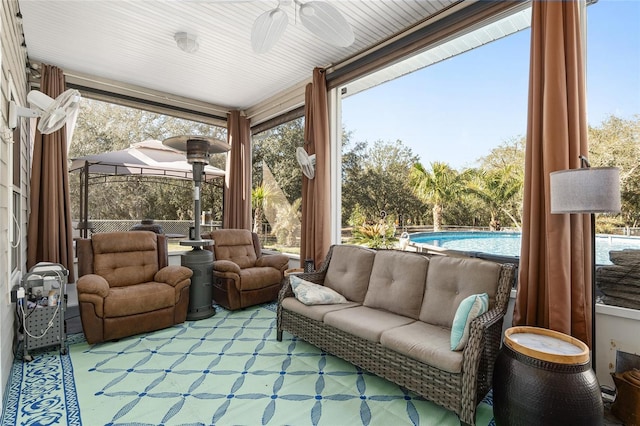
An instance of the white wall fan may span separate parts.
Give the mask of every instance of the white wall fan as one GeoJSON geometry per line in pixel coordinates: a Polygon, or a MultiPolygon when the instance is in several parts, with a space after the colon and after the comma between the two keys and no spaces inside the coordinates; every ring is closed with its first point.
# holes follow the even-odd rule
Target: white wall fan
{"type": "Polygon", "coordinates": [[[27,102],[37,108],[28,108],[22,107],[11,101],[9,107],[9,127],[13,130],[17,125],[18,121],[18,117],[40,118],[37,128],[43,134],[49,134],[54,132],[64,126],[70,116],[77,111],[81,97],[79,91],[72,89],[68,89],[55,99],[37,90],[30,91],[27,96],[27,102]]]}
{"type": "Polygon", "coordinates": [[[304,175],[309,179],[314,179],[315,173],[316,154],[309,155],[302,146],[296,149],[296,158],[301,168],[304,175]]]}

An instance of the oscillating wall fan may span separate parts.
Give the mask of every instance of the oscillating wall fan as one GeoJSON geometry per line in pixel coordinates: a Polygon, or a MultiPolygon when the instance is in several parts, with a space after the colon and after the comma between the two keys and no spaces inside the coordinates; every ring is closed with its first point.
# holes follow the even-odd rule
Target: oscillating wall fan
{"type": "Polygon", "coordinates": [[[81,96],[79,91],[70,88],[54,99],[37,90],[30,91],[27,96],[27,102],[37,108],[29,108],[21,107],[11,100],[9,108],[9,128],[14,129],[17,125],[18,117],[28,117],[32,118],[41,117],[37,127],[42,134],[49,134],[63,127],[69,117],[78,109],[81,96]]]}
{"type": "Polygon", "coordinates": [[[316,154],[310,155],[301,147],[296,148],[296,157],[304,175],[309,179],[313,179],[315,175],[315,166],[316,154]]]}

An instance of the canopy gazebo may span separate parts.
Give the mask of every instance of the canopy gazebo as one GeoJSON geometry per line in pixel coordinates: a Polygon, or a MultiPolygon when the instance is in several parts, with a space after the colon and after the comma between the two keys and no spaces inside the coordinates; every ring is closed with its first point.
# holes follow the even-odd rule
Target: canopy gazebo
{"type": "MultiPolygon", "coordinates": [[[[157,140],[147,140],[133,144],[127,149],[80,157],[73,159],[68,172],[80,172],[80,227],[82,237],[86,239],[88,232],[88,192],[90,175],[96,175],[100,177],[111,176],[135,176],[164,177],[176,179],[193,180],[193,167],[187,161],[184,153],[167,147],[157,140]]],[[[202,181],[208,183],[212,182],[217,179],[226,177],[225,171],[210,165],[206,165],[203,172],[202,181]]]]}

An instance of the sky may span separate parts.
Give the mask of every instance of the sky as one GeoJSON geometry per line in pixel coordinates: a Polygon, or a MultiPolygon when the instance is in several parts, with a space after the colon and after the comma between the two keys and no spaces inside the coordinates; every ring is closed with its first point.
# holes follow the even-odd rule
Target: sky
{"type": "MultiPolygon", "coordinates": [[[[342,104],[343,127],[352,133],[351,142],[367,141],[371,144],[378,140],[393,142],[400,140],[417,154],[425,167],[433,161],[444,161],[457,169],[474,166],[477,160],[489,153],[491,149],[503,143],[526,135],[530,30],[526,29],[515,34],[360,93],[343,99],[342,104]]],[[[640,0],[600,0],[587,8],[587,71],[588,123],[596,127],[611,114],[627,119],[640,114],[640,0]]]]}

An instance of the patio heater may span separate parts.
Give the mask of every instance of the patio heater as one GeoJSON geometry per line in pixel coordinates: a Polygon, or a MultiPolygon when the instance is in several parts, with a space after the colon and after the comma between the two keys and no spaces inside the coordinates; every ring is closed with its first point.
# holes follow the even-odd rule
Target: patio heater
{"type": "Polygon", "coordinates": [[[203,246],[213,246],[214,240],[201,238],[200,227],[201,206],[200,201],[200,189],[204,168],[208,164],[211,154],[221,153],[229,151],[231,145],[217,139],[203,136],[186,135],[171,137],[164,140],[163,144],[169,147],[186,153],[187,162],[192,164],[193,172],[194,190],[193,194],[194,202],[194,232],[190,235],[189,240],[180,241],[180,245],[193,247],[191,251],[185,252],[181,257],[181,264],[193,271],[190,288],[190,297],[187,315],[187,320],[198,320],[208,318],[215,314],[215,310],[212,306],[213,252],[209,250],[203,250],[203,246]]]}
{"type": "Polygon", "coordinates": [[[596,256],[595,213],[620,213],[621,203],[619,169],[614,167],[607,167],[591,168],[587,158],[581,155],[581,168],[557,171],[550,173],[550,213],[555,214],[589,214],[591,229],[591,295],[592,299],[591,308],[591,360],[593,370],[596,371],[596,323],[595,319],[596,291],[596,256]]]}

